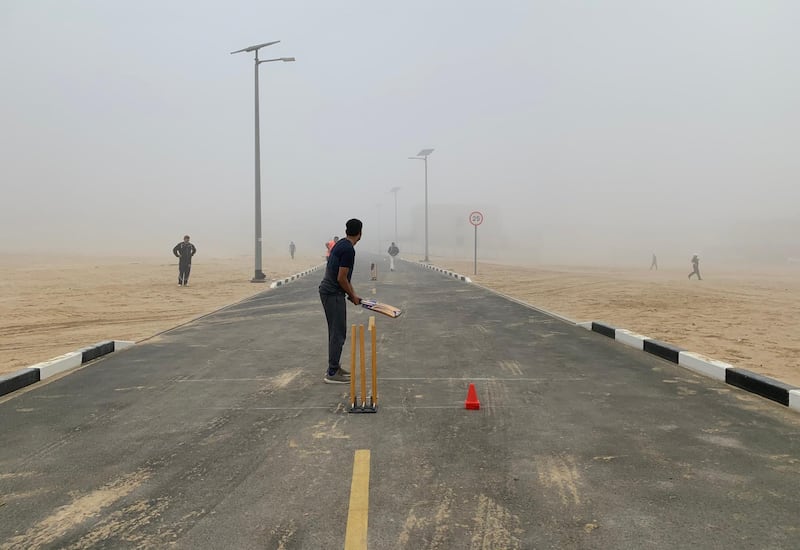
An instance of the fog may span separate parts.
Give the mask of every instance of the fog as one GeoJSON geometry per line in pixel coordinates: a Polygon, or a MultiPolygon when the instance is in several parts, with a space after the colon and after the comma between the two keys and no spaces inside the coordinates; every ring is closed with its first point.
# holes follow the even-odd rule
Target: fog
{"type": "Polygon", "coordinates": [[[796,2],[675,1],[453,2],[214,2],[204,1],[136,2],[4,0],[0,5],[0,187],[0,253],[170,256],[172,246],[188,232],[202,255],[228,257],[253,254],[253,61],[251,53],[229,55],[234,50],[277,39],[282,43],[261,50],[261,58],[295,56],[296,63],[262,63],[260,73],[264,262],[296,241],[299,254],[323,254],[323,242],[342,233],[350,216],[364,220],[363,251],[384,250],[395,237],[395,195],[397,191],[397,241],[404,254],[424,251],[424,163],[407,159],[425,148],[435,148],[428,160],[429,244],[432,257],[471,257],[474,234],[467,215],[477,209],[486,216],[478,232],[480,258],[527,263],[649,264],[651,253],[684,266],[693,252],[708,261],[781,263],[800,256],[799,174],[800,74],[798,68],[800,4],[796,2]]]}

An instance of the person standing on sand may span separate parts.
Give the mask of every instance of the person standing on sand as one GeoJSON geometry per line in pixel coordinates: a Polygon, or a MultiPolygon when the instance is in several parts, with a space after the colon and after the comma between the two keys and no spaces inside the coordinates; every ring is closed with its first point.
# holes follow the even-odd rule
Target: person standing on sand
{"type": "Polygon", "coordinates": [[[196,248],[190,241],[190,235],[185,235],[182,242],[178,243],[173,249],[173,254],[179,258],[179,277],[178,286],[188,286],[188,281],[191,268],[192,257],[196,254],[196,248]]]}
{"type": "Polygon", "coordinates": [[[294,260],[296,248],[295,242],[291,241],[289,246],[290,256],[291,254],[291,259],[294,260]]]}
{"type": "Polygon", "coordinates": [[[355,292],[350,282],[355,263],[355,246],[361,238],[362,222],[356,218],[346,221],[346,238],[339,240],[331,250],[327,263],[324,277],[319,286],[319,292],[328,327],[328,364],[324,382],[331,384],[342,384],[350,382],[350,373],[341,367],[340,360],[347,333],[347,325],[345,295],[354,305],[360,305],[361,299],[355,292]]]}
{"type": "Polygon", "coordinates": [[[651,270],[653,270],[655,267],[655,270],[658,270],[657,258],[655,254],[656,253],[653,253],[652,258],[650,269],[651,270]]]}
{"type": "Polygon", "coordinates": [[[699,269],[699,254],[694,254],[691,260],[693,270],[688,276],[689,279],[691,279],[692,275],[697,275],[698,280],[702,280],[699,269]]]}

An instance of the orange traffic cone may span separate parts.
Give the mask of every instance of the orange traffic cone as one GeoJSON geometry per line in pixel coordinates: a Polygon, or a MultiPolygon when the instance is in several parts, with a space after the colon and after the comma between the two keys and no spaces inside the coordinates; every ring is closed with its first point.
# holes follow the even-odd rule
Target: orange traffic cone
{"type": "Polygon", "coordinates": [[[480,410],[480,403],[478,399],[474,384],[470,382],[467,397],[465,403],[465,409],[470,410],[480,410]]]}

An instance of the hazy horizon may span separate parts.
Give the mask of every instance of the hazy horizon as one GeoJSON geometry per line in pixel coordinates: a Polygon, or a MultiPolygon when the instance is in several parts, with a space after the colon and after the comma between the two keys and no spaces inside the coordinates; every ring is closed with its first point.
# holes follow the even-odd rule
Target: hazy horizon
{"type": "Polygon", "coordinates": [[[468,213],[479,209],[487,216],[478,233],[481,258],[528,263],[648,263],[651,252],[677,263],[699,251],[707,261],[781,262],[799,256],[800,156],[792,146],[800,119],[797,22],[800,6],[792,2],[558,2],[413,2],[385,7],[364,1],[275,5],[253,2],[111,3],[9,0],[0,5],[0,64],[5,78],[0,94],[2,192],[0,252],[166,256],[186,232],[209,258],[253,254],[253,58],[249,53],[230,55],[233,50],[276,39],[282,43],[263,49],[261,58],[295,56],[296,63],[264,63],[260,69],[263,232],[265,255],[284,253],[293,239],[300,254],[321,255],[324,241],[342,233],[346,219],[357,216],[366,223],[362,250],[383,251],[395,237],[393,186],[397,192],[397,241],[404,253],[421,253],[424,248],[424,163],[406,158],[425,148],[435,148],[429,159],[430,253],[437,257],[470,257],[473,235],[468,213]]]}

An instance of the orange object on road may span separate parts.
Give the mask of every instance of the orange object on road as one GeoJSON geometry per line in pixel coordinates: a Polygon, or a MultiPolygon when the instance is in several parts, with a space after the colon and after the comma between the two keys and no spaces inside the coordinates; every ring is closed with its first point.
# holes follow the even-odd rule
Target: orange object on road
{"type": "Polygon", "coordinates": [[[476,390],[474,384],[470,382],[467,397],[465,403],[465,409],[470,410],[480,410],[480,403],[478,399],[476,390]]]}

